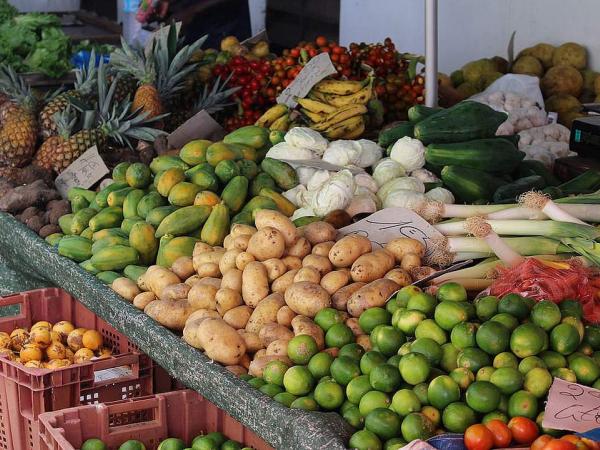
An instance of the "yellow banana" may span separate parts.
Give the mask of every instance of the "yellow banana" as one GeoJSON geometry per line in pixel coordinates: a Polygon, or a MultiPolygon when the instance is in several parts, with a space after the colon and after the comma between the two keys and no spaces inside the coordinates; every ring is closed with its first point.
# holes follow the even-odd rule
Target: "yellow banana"
{"type": "Polygon", "coordinates": [[[354,116],[350,118],[338,123],[324,131],[325,136],[329,139],[339,139],[349,135],[364,126],[364,121],[362,116],[354,116]]]}
{"type": "Polygon", "coordinates": [[[311,122],[315,123],[319,123],[325,120],[326,120],[326,115],[322,113],[315,113],[308,110],[304,108],[301,108],[300,110],[311,122]]]}
{"type": "Polygon", "coordinates": [[[340,107],[351,104],[361,104],[366,105],[372,96],[372,87],[370,86],[366,86],[354,94],[342,96],[327,94],[325,96],[329,104],[335,107],[340,107]]]}
{"type": "Polygon", "coordinates": [[[316,113],[327,113],[327,114],[335,112],[337,109],[336,107],[308,98],[295,98],[296,102],[304,108],[309,111],[316,113]]]}
{"type": "Polygon", "coordinates": [[[268,109],[254,124],[265,128],[269,128],[275,121],[287,113],[288,109],[287,105],[283,104],[277,104],[268,109]]]}
{"type": "Polygon", "coordinates": [[[315,131],[324,131],[331,127],[352,117],[357,116],[367,113],[367,109],[364,105],[356,104],[353,104],[342,107],[334,113],[328,115],[325,120],[319,123],[312,126],[315,131]]]}
{"type": "Polygon", "coordinates": [[[321,93],[327,94],[348,95],[353,94],[361,90],[365,86],[364,82],[359,81],[343,80],[339,80],[325,79],[316,84],[313,89],[321,93]]]}
{"type": "Polygon", "coordinates": [[[365,126],[364,119],[359,125],[358,127],[344,135],[342,138],[347,140],[351,140],[358,139],[364,133],[365,129],[365,126]]]}
{"type": "Polygon", "coordinates": [[[327,101],[325,97],[325,94],[322,93],[314,90],[311,90],[309,94],[309,98],[323,103],[327,103],[327,101]]]}
{"type": "Polygon", "coordinates": [[[284,115],[280,117],[272,123],[270,127],[269,127],[271,131],[287,131],[291,122],[291,120],[289,114],[284,114],[284,115]]]}

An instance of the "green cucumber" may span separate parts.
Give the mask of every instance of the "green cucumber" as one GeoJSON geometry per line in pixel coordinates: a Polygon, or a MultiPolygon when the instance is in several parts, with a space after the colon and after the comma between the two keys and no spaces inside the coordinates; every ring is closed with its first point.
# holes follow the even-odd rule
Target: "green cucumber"
{"type": "Polygon", "coordinates": [[[393,144],[399,139],[406,136],[410,137],[414,137],[414,124],[410,122],[404,121],[396,121],[398,122],[393,122],[386,126],[379,132],[378,141],[379,145],[385,148],[393,144]]]}
{"type": "Polygon", "coordinates": [[[488,173],[475,169],[458,166],[445,166],[441,172],[441,178],[448,189],[454,193],[461,202],[473,203],[490,202],[494,193],[498,188],[507,182],[488,173]]]}
{"type": "Polygon", "coordinates": [[[493,196],[493,201],[496,203],[512,203],[516,202],[519,195],[534,189],[543,189],[546,185],[543,177],[536,175],[533,175],[518,179],[512,182],[499,187],[495,192],[493,196]]]}

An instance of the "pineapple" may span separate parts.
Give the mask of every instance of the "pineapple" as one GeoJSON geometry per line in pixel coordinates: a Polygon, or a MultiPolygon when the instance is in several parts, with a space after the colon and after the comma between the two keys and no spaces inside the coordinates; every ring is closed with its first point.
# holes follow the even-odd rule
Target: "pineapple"
{"type": "Polygon", "coordinates": [[[50,100],[44,107],[40,113],[40,122],[42,131],[42,135],[46,138],[50,136],[55,136],[58,132],[57,125],[53,118],[56,113],[65,110],[69,104],[69,98],[75,98],[83,100],[87,100],[94,91],[97,81],[96,59],[94,51],[92,50],[87,67],[76,70],[76,80],[74,84],[74,89],[61,93],[50,100]]]}
{"type": "Polygon", "coordinates": [[[59,145],[69,139],[77,121],[77,116],[69,103],[65,109],[55,113],[52,118],[55,126],[57,130],[57,134],[49,137],[44,141],[38,150],[33,160],[33,164],[39,167],[51,170],[53,167],[53,157],[59,145]]]}
{"type": "Polygon", "coordinates": [[[37,106],[37,101],[31,90],[10,66],[2,65],[0,69],[0,89],[11,99],[2,105],[0,113],[0,166],[19,167],[28,163],[35,152],[38,129],[36,110],[37,106]]]}
{"type": "MultiPolygon", "coordinates": [[[[129,75],[124,75],[117,78],[117,82],[114,97],[114,101],[119,103],[126,99],[134,94],[137,87],[137,83],[136,79],[129,75]]],[[[110,77],[108,81],[112,82],[112,77],[110,77]]]]}

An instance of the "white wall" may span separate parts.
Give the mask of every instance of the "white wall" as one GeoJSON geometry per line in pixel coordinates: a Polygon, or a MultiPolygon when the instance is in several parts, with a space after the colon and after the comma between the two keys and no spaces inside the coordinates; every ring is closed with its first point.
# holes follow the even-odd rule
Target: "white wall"
{"type": "MultiPolygon", "coordinates": [[[[574,41],[586,46],[590,54],[590,64],[593,69],[600,70],[600,0],[439,0],[439,71],[450,72],[460,67],[466,62],[483,57],[498,55],[506,57],[509,38],[512,31],[516,30],[515,55],[521,49],[539,42],[558,44],[569,41],[574,41]]],[[[380,42],[387,36],[391,37],[399,50],[424,54],[424,0],[341,0],[340,25],[340,41],[345,45],[353,41],[380,42]]]]}

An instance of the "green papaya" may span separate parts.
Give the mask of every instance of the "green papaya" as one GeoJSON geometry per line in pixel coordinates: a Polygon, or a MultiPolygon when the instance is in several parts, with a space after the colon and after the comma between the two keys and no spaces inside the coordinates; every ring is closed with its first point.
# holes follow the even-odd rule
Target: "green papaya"
{"type": "Polygon", "coordinates": [[[121,228],[125,233],[129,234],[132,227],[135,223],[145,220],[138,216],[134,216],[130,218],[125,218],[121,224],[121,228]]]}
{"type": "Polygon", "coordinates": [[[134,188],[128,187],[110,193],[107,198],[107,203],[109,207],[113,207],[117,206],[122,207],[127,196],[134,188]]]}
{"type": "Polygon", "coordinates": [[[288,190],[296,187],[299,183],[298,177],[295,170],[287,163],[271,158],[265,158],[261,163],[262,170],[268,174],[274,179],[277,186],[284,190],[288,190]]]}
{"type": "Polygon", "coordinates": [[[58,221],[58,224],[63,234],[68,235],[72,234],[71,231],[71,226],[74,215],[73,213],[69,213],[71,214],[66,214],[60,217],[58,221]]]}
{"type": "Polygon", "coordinates": [[[93,235],[92,239],[94,242],[109,236],[120,236],[126,238],[128,238],[128,233],[126,233],[120,228],[106,228],[108,229],[103,229],[99,231],[94,232],[93,235]]]}
{"type": "Polygon", "coordinates": [[[64,236],[58,243],[58,254],[78,262],[82,262],[89,259],[92,255],[92,242],[88,239],[77,236],[64,236]]]}
{"type": "Polygon", "coordinates": [[[305,216],[294,220],[293,222],[296,227],[301,227],[309,224],[315,222],[321,221],[323,219],[322,218],[315,216],[305,216]]]}
{"type": "Polygon", "coordinates": [[[226,144],[239,144],[249,146],[258,149],[269,143],[269,130],[259,126],[251,125],[249,126],[241,127],[226,135],[222,141],[226,144]]]}
{"type": "Polygon", "coordinates": [[[138,222],[132,226],[129,236],[129,245],[138,251],[140,262],[145,265],[149,265],[154,263],[157,253],[159,243],[155,236],[155,230],[153,226],[146,222],[138,222]]]}
{"type": "Polygon", "coordinates": [[[79,212],[80,210],[88,208],[90,204],[83,195],[76,195],[71,198],[70,202],[71,206],[71,210],[74,214],[75,213],[79,212]]]}
{"type": "Polygon", "coordinates": [[[95,268],[91,262],[92,261],[88,259],[78,264],[83,268],[83,269],[95,275],[95,274],[99,273],[99,270],[95,268]]]}
{"type": "Polygon", "coordinates": [[[147,187],[151,183],[152,179],[152,174],[150,168],[146,164],[140,163],[134,163],[129,166],[126,172],[126,181],[132,188],[141,189],[147,187]]]}
{"type": "Polygon", "coordinates": [[[183,170],[187,170],[191,167],[184,162],[181,158],[177,156],[167,155],[161,155],[163,156],[158,156],[153,159],[150,165],[150,169],[155,175],[159,172],[167,170],[174,167],[179,168],[183,170]]]}
{"type": "Polygon", "coordinates": [[[206,162],[206,151],[209,146],[212,145],[212,141],[201,139],[197,139],[189,142],[182,147],[180,151],[179,156],[184,162],[191,166],[194,166],[206,162]]]}
{"type": "Polygon", "coordinates": [[[242,159],[240,152],[222,142],[216,142],[207,148],[206,155],[207,162],[212,166],[216,167],[218,163],[224,160],[233,160],[242,159]]]}
{"type": "Polygon", "coordinates": [[[276,184],[274,179],[268,174],[264,172],[262,172],[257,174],[257,175],[252,181],[250,191],[251,196],[259,196],[260,192],[263,188],[267,188],[273,190],[279,190],[276,184]]]}
{"type": "Polygon", "coordinates": [[[176,185],[181,182],[185,180],[185,173],[181,168],[175,167],[166,170],[157,175],[157,179],[156,186],[157,192],[164,197],[168,197],[171,189],[176,185]]]}
{"type": "Polygon", "coordinates": [[[230,224],[229,219],[229,210],[225,204],[218,204],[213,207],[209,217],[203,227],[201,233],[201,240],[206,243],[212,246],[221,246],[225,237],[229,232],[229,228],[230,224]]]}
{"type": "Polygon", "coordinates": [[[183,207],[171,213],[162,220],[155,233],[155,237],[159,238],[166,234],[175,236],[184,235],[202,226],[206,221],[211,213],[212,207],[208,206],[186,206],[188,207],[183,207]]]}
{"type": "Polygon", "coordinates": [[[93,237],[93,232],[89,226],[83,230],[80,235],[80,236],[91,240],[93,237]]]}
{"type": "Polygon", "coordinates": [[[118,273],[113,271],[104,271],[96,273],[96,277],[101,281],[106,284],[111,285],[114,280],[121,277],[122,276],[118,273]]]}
{"type": "Polygon", "coordinates": [[[259,170],[258,166],[254,161],[248,160],[241,160],[236,162],[239,168],[240,175],[245,176],[249,180],[253,180],[258,174],[259,170]]]}
{"type": "Polygon", "coordinates": [[[70,202],[76,196],[81,196],[85,198],[88,202],[88,203],[92,203],[94,201],[96,194],[96,192],[91,190],[85,189],[78,187],[73,187],[71,188],[70,188],[67,194],[67,198],[70,202]]]}
{"type": "Polygon", "coordinates": [[[262,196],[255,196],[249,200],[243,208],[242,211],[246,211],[251,213],[256,210],[263,209],[278,210],[277,205],[274,200],[270,198],[262,196]]]}
{"type": "Polygon", "coordinates": [[[88,226],[90,221],[98,212],[91,208],[85,208],[76,212],[73,216],[71,223],[71,234],[80,235],[88,226]]]}
{"type": "Polygon", "coordinates": [[[139,260],[139,254],[133,247],[121,245],[115,245],[113,246],[103,248],[91,257],[91,262],[95,268],[101,271],[105,271],[110,270],[114,271],[121,270],[127,266],[133,264],[138,264],[139,260]]]}
{"type": "Polygon", "coordinates": [[[215,168],[215,173],[218,178],[222,184],[226,184],[233,178],[240,175],[240,169],[236,162],[232,160],[224,160],[219,162],[215,168]]]}
{"type": "Polygon", "coordinates": [[[253,216],[251,211],[241,211],[232,218],[231,223],[234,224],[254,225],[254,221],[253,216]]]}
{"type": "Polygon", "coordinates": [[[284,139],[286,132],[278,130],[271,130],[269,134],[269,140],[271,144],[271,145],[275,145],[284,141],[284,139]]]}
{"type": "Polygon", "coordinates": [[[139,202],[146,194],[143,190],[139,189],[132,189],[127,195],[123,203],[123,214],[124,218],[132,218],[137,216],[137,206],[139,202]]]}
{"type": "Polygon", "coordinates": [[[158,207],[150,211],[146,217],[146,221],[156,228],[158,227],[164,218],[175,211],[179,209],[179,206],[169,205],[165,206],[158,207]]]}
{"type": "Polygon", "coordinates": [[[112,172],[112,178],[114,181],[121,182],[126,182],[126,172],[129,167],[132,164],[129,162],[121,162],[115,166],[112,172]]]}
{"type": "Polygon", "coordinates": [[[176,206],[188,206],[193,205],[196,194],[203,190],[199,186],[193,183],[182,181],[176,185],[170,190],[168,198],[169,203],[176,206]]]}
{"type": "Polygon", "coordinates": [[[197,172],[200,171],[206,171],[214,175],[215,173],[215,168],[206,162],[197,165],[186,171],[184,173],[187,179],[187,180],[191,181],[192,176],[197,172]]]}
{"type": "Polygon", "coordinates": [[[96,194],[93,204],[97,205],[100,209],[105,208],[109,206],[107,201],[108,197],[111,192],[115,191],[129,187],[126,182],[115,182],[110,184],[96,194]]]}
{"type": "Polygon", "coordinates": [[[113,236],[108,236],[93,242],[92,247],[92,254],[95,254],[102,249],[108,247],[115,245],[122,245],[129,246],[129,238],[117,235],[111,235],[113,236]]]}
{"type": "Polygon", "coordinates": [[[140,199],[137,205],[137,215],[142,218],[145,219],[150,211],[160,206],[167,206],[167,200],[157,192],[150,192],[140,199]]]}
{"type": "Polygon", "coordinates": [[[240,211],[245,202],[247,195],[249,182],[247,178],[243,176],[235,176],[225,187],[222,192],[221,198],[230,211],[234,213],[240,211]]]}
{"type": "Polygon", "coordinates": [[[182,256],[192,256],[193,251],[195,244],[200,241],[196,238],[185,236],[173,237],[170,235],[165,235],[161,240],[161,249],[157,258],[157,264],[161,266],[170,268],[175,260],[182,256]],[[168,237],[164,246],[162,245],[164,237],[168,237]]]}
{"type": "Polygon", "coordinates": [[[148,268],[147,266],[133,265],[127,265],[123,270],[123,274],[132,281],[133,281],[137,284],[139,277],[145,274],[148,268]]]}
{"type": "Polygon", "coordinates": [[[105,208],[99,212],[93,217],[89,220],[89,226],[93,232],[95,232],[107,228],[115,228],[120,226],[123,219],[123,215],[122,208],[116,206],[114,207],[109,207],[105,208]]]}
{"type": "Polygon", "coordinates": [[[45,240],[49,245],[53,247],[57,245],[64,235],[65,234],[59,233],[53,233],[53,234],[46,236],[45,240]]]}
{"type": "Polygon", "coordinates": [[[191,182],[196,185],[202,190],[207,190],[217,192],[219,187],[218,179],[215,174],[205,170],[201,170],[194,173],[190,178],[191,182]]]}

